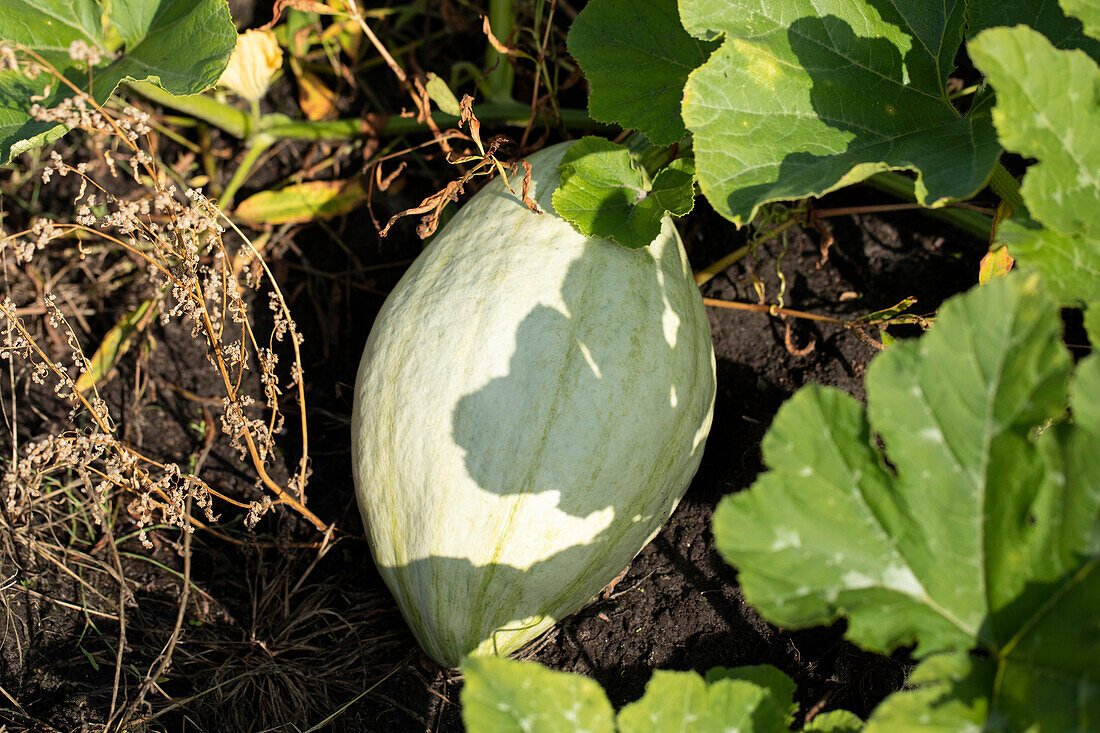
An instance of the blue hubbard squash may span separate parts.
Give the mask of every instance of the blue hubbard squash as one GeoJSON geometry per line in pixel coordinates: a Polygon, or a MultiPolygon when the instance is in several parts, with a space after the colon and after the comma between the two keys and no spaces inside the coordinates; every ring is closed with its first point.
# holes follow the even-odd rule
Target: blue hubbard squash
{"type": "Polygon", "coordinates": [[[497,178],[472,197],[412,265],[385,302],[363,352],[356,382],[352,428],[353,468],[357,497],[375,563],[424,651],[443,665],[456,666],[465,654],[509,654],[584,605],[623,570],[670,516],[698,467],[713,416],[715,365],[708,321],[679,236],[667,217],[656,241],[637,251],[579,234],[555,213],[550,199],[559,182],[558,165],[569,142],[532,154],[532,195],[544,213],[532,212],[497,178]]]}

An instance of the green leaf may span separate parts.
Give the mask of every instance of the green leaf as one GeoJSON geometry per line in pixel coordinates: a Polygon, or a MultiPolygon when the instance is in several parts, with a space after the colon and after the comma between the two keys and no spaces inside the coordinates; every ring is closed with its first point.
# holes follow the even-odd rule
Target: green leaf
{"type": "Polygon", "coordinates": [[[1088,304],[1084,313],[1084,322],[1087,334],[1094,349],[1100,349],[1100,300],[1088,304]]]}
{"type": "Polygon", "coordinates": [[[574,20],[568,36],[568,50],[580,65],[591,86],[589,112],[593,119],[643,131],[656,145],[668,145],[679,141],[687,134],[679,110],[688,73],[703,63],[717,44],[694,39],[683,29],[678,16],[676,0],[591,0],[574,20]]]}
{"type": "Polygon", "coordinates": [[[1043,226],[1021,213],[1006,220],[998,227],[995,244],[1006,246],[1009,254],[1016,259],[1018,268],[1035,271],[1041,274],[1053,298],[1064,304],[1071,304],[1100,296],[1100,243],[1096,239],[1064,235],[1043,226]]]}
{"type": "Polygon", "coordinates": [[[581,139],[566,152],[560,164],[561,182],[552,199],[555,211],[586,236],[606,238],[631,249],[648,246],[659,236],[666,212],[680,217],[692,209],[694,194],[694,165],[691,159],[677,159],[659,172],[652,184],[627,148],[598,137],[589,136],[581,139]]]}
{"type": "Polygon", "coordinates": [[[862,180],[879,171],[902,169],[916,171],[916,196],[921,203],[932,207],[969,196],[984,186],[1000,152],[986,105],[961,117],[948,99],[946,85],[962,35],[966,4],[960,0],[932,4],[919,0],[789,0],[681,0],[681,18],[687,30],[698,38],[726,37],[720,49],[691,74],[685,88],[682,112],[688,129],[692,132],[700,187],[717,211],[738,224],[747,222],[764,202],[818,195],[862,180]]]}
{"type": "MultiPolygon", "coordinates": [[[[224,0],[111,0],[109,17],[101,23],[104,6],[93,0],[10,0],[0,5],[0,28],[4,28],[4,41],[9,47],[22,46],[41,57],[74,85],[91,95],[97,104],[103,104],[122,81],[151,81],[173,94],[193,94],[213,85],[225,67],[236,40],[236,33],[224,0]],[[90,81],[86,62],[70,59],[69,49],[72,42],[83,42],[100,53],[101,61],[91,69],[90,81]],[[121,39],[125,48],[116,53],[111,39],[121,39]]],[[[0,71],[0,164],[26,150],[60,137],[67,130],[62,124],[33,120],[28,113],[33,97],[50,90],[38,103],[50,109],[72,95],[72,90],[44,70],[33,80],[20,71],[0,71]]],[[[16,48],[16,56],[25,67],[33,58],[16,48]]]]}
{"type": "Polygon", "coordinates": [[[327,220],[350,213],[369,197],[358,179],[345,180],[313,181],[290,185],[278,190],[262,191],[251,196],[237,206],[233,213],[235,219],[256,223],[278,224],[289,223],[302,223],[315,220],[327,220]]]}
{"type": "Polygon", "coordinates": [[[817,715],[802,730],[808,732],[813,731],[819,733],[857,733],[864,729],[864,723],[856,714],[843,710],[836,710],[817,715]]]}
{"type": "Polygon", "coordinates": [[[571,733],[584,729],[593,733],[611,733],[615,730],[613,709],[599,685],[586,677],[549,670],[535,663],[496,658],[469,657],[462,664],[465,682],[461,695],[463,721],[467,730],[482,733],[571,733]]]}
{"type": "Polygon", "coordinates": [[[787,731],[790,722],[793,703],[794,683],[772,666],[731,669],[711,669],[705,680],[695,672],[655,671],[641,699],[624,707],[618,717],[620,730],[632,733],[667,733],[687,731],[709,733],[737,730],[743,733],[787,731]]]}
{"type": "MultiPolygon", "coordinates": [[[[942,700],[963,700],[965,711],[988,710],[1021,731],[1039,721],[1045,730],[1063,730],[1066,720],[1100,720],[1100,633],[1094,602],[1100,595],[1100,408],[1100,356],[1081,360],[1072,383],[1073,362],[1061,341],[1061,317],[1036,278],[1013,274],[946,302],[933,328],[919,340],[900,342],[874,360],[867,373],[868,408],[834,389],[804,388],[781,408],[762,445],[768,470],[748,491],[724,499],[715,515],[714,528],[718,550],[737,567],[744,595],[768,621],[787,627],[803,627],[848,617],[847,637],[864,648],[880,652],[915,643],[914,656],[979,648],[989,659],[995,674],[963,669],[942,700]],[[977,685],[986,704],[962,688],[977,685]]],[[[918,690],[921,706],[941,706],[939,693],[918,690]]]]}
{"type": "Polygon", "coordinates": [[[429,72],[427,76],[427,80],[425,88],[429,96],[436,104],[441,111],[456,116],[461,116],[461,108],[459,102],[445,81],[436,74],[429,72]]]}
{"type": "Polygon", "coordinates": [[[995,669],[992,664],[960,655],[936,655],[922,662],[911,674],[908,683],[917,689],[894,693],[876,708],[864,729],[865,733],[910,733],[939,731],[945,733],[949,731],[984,730],[983,724],[989,717],[988,690],[993,686],[995,669]]]}
{"type": "MultiPolygon", "coordinates": [[[[1083,23],[1085,33],[1094,38],[1100,38],[1100,3],[1096,0],[1058,0],[1065,12],[1080,19],[1083,23]]],[[[1096,53],[1092,53],[1093,58],[1098,58],[1096,53]]],[[[1060,48],[1065,46],[1058,44],[1060,48]]]]}
{"type": "MultiPolygon", "coordinates": [[[[1061,0],[1061,5],[1050,1],[1037,3],[1032,0],[969,0],[967,10],[969,19],[966,32],[969,40],[987,28],[1026,25],[1043,34],[1056,47],[1062,49],[1081,49],[1096,59],[1100,59],[1100,42],[1086,34],[1088,30],[1083,26],[1081,20],[1066,14],[1079,15],[1070,5],[1075,0],[1061,0]]],[[[1090,0],[1076,0],[1077,4],[1090,0]]]]}
{"type": "Polygon", "coordinates": [[[1095,133],[1100,126],[1100,66],[1082,51],[1058,51],[1042,33],[1022,26],[984,30],[969,43],[970,57],[992,82],[998,94],[992,117],[1005,148],[1040,161],[1026,172],[1020,191],[1030,214],[1045,230],[1012,219],[1003,223],[997,241],[1009,245],[1009,251],[1024,268],[1038,269],[1051,284],[1056,298],[1065,303],[1100,298],[1100,139],[1095,133]]]}

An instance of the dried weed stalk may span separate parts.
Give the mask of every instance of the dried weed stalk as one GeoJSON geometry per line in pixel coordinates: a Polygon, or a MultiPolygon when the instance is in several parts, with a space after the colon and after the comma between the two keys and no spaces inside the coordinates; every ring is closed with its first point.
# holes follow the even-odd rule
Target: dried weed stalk
{"type": "MultiPolygon", "coordinates": [[[[117,113],[99,105],[28,48],[2,52],[28,75],[51,73],[59,84],[69,84],[74,94],[51,110],[36,104],[29,110],[36,119],[77,128],[101,138],[102,163],[113,178],[127,172],[147,194],[131,201],[117,197],[90,175],[88,162],[69,164],[54,150],[41,176],[44,183],[73,174],[80,180],[72,223],[40,218],[29,228],[0,237],[0,258],[27,269],[56,239],[77,239],[81,259],[86,255],[89,241],[105,242],[127,253],[146,273],[162,325],[180,319],[206,346],[206,358],[223,387],[221,427],[242,460],[252,465],[264,500],[247,502],[217,492],[195,473],[145,455],[122,441],[111,411],[88,374],[94,369],[52,293],[42,295],[39,309],[49,328],[64,335],[68,353],[64,359],[54,359],[34,337],[26,319],[36,307],[5,296],[0,303],[0,359],[27,364],[32,381],[52,384],[57,397],[71,404],[71,430],[14,449],[13,462],[0,481],[0,498],[11,522],[39,491],[45,476],[71,470],[83,480],[96,520],[102,522],[112,490],[121,489],[129,497],[128,512],[148,544],[145,528],[155,522],[186,528],[201,523],[187,515],[187,501],[204,511],[206,522],[215,522],[214,505],[218,500],[247,510],[250,525],[276,505],[286,505],[323,530],[327,525],[305,507],[305,490],[310,471],[301,349],[302,340],[276,281],[251,242],[197,189],[181,191],[171,184],[150,149],[148,114],[130,106],[117,113]],[[277,434],[284,428],[280,400],[292,393],[301,422],[301,459],[290,479],[282,485],[269,474],[277,434]],[[267,289],[273,327],[264,339],[253,330],[252,296],[267,289]],[[242,390],[245,373],[257,365],[264,394],[262,406],[242,390]],[[294,356],[286,382],[277,377],[277,344],[289,344],[294,356]],[[226,241],[233,232],[242,243],[233,249],[226,241]]],[[[83,49],[73,48],[69,54],[80,59],[83,49]]]]}

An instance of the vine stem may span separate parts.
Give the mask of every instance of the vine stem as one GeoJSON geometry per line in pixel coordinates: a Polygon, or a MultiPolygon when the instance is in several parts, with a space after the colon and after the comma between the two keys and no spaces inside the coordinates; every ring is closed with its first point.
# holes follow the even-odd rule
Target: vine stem
{"type": "Polygon", "coordinates": [[[703,301],[705,305],[717,307],[778,315],[795,317],[845,326],[849,326],[851,322],[827,316],[766,304],[747,303],[704,297],[703,301]]]}
{"type": "MultiPolygon", "coordinates": [[[[993,222],[991,218],[971,210],[958,208],[924,208],[927,213],[943,220],[985,241],[989,240],[993,222]]],[[[893,196],[915,202],[915,183],[910,177],[891,171],[875,174],[864,182],[893,196]]]]}
{"type": "MultiPolygon", "coordinates": [[[[429,124],[410,117],[379,117],[372,119],[343,119],[327,121],[295,120],[279,114],[264,114],[260,119],[257,133],[266,133],[278,139],[318,140],[323,139],[348,140],[367,136],[398,135],[429,131],[429,124]]],[[[247,113],[212,97],[201,95],[173,95],[148,82],[133,82],[126,85],[134,93],[164,107],[178,111],[208,123],[237,138],[246,138],[250,130],[250,119],[247,113]]],[[[530,117],[530,107],[518,102],[501,103],[491,102],[473,107],[474,114],[481,122],[526,127],[530,117]]],[[[560,115],[562,123],[571,128],[580,130],[603,131],[613,127],[592,120],[584,110],[562,109],[560,115]]],[[[459,117],[436,111],[431,113],[431,118],[439,127],[456,127],[459,117]]]]}

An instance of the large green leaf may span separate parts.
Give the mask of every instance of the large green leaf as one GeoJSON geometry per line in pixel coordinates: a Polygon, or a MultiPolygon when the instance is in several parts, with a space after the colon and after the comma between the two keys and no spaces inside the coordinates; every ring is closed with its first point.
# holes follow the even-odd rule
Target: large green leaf
{"type": "Polygon", "coordinates": [[[568,48],[583,70],[591,86],[589,113],[595,119],[642,131],[656,144],[667,145],[680,141],[686,133],[680,110],[684,87],[689,73],[704,62],[716,44],[691,38],[679,22],[676,0],[592,0],[577,17],[571,27],[568,38],[568,48]]]}
{"type": "MultiPolygon", "coordinates": [[[[32,57],[19,51],[20,46],[36,53],[79,89],[90,93],[98,105],[104,103],[120,82],[133,80],[154,82],[173,94],[194,94],[213,85],[224,69],[237,38],[225,0],[111,0],[109,17],[102,21],[104,6],[94,0],[8,0],[0,5],[0,31],[3,44],[16,48],[16,57],[29,62],[32,57]],[[89,75],[86,63],[72,60],[68,52],[72,42],[82,42],[99,52],[101,59],[89,75]]],[[[51,109],[74,92],[45,70],[32,80],[19,71],[0,71],[0,164],[19,153],[59,137],[67,130],[64,125],[33,120],[28,113],[33,96],[41,96],[49,86],[49,93],[38,103],[51,109]]]]}
{"type": "Polygon", "coordinates": [[[968,44],[973,61],[992,82],[998,96],[992,117],[1005,148],[1040,161],[1026,172],[1021,191],[1031,217],[1043,225],[1041,229],[1024,220],[1009,221],[1002,229],[1001,240],[1022,265],[1042,272],[1059,300],[1069,302],[1100,299],[1100,135],[1100,67],[1084,51],[1067,51],[1056,49],[1045,36],[1025,26],[984,30],[968,44]]]}
{"type": "MultiPolygon", "coordinates": [[[[703,677],[694,672],[655,671],[641,699],[624,707],[616,717],[599,684],[583,676],[553,671],[534,663],[491,658],[467,658],[462,665],[466,681],[462,694],[463,720],[468,730],[483,733],[573,733],[577,731],[639,733],[721,733],[734,730],[744,733],[777,733],[788,730],[794,712],[794,683],[778,669],[765,665],[730,669],[714,668],[703,677]]],[[[816,730],[842,732],[859,730],[860,720],[851,714],[829,715],[816,730]]]]}
{"type": "Polygon", "coordinates": [[[745,597],[769,620],[785,627],[802,627],[848,617],[848,637],[864,648],[882,652],[915,643],[915,656],[977,648],[990,659],[996,684],[974,680],[985,671],[967,669],[943,692],[921,694],[963,703],[957,714],[970,715],[975,704],[966,686],[980,685],[989,711],[1013,721],[1012,730],[1023,730],[1034,720],[1099,719],[1100,709],[1100,636],[1095,600],[1100,597],[1098,529],[1100,494],[1100,354],[1081,360],[1071,384],[1072,360],[1062,344],[1059,312],[1035,279],[1012,274],[945,303],[933,329],[920,340],[899,343],[875,359],[867,374],[868,408],[836,390],[814,387],[802,390],[782,407],[762,444],[768,470],[748,491],[723,499],[714,519],[717,548],[738,570],[745,597]]]}
{"type": "Polygon", "coordinates": [[[724,35],[723,46],[690,76],[684,92],[683,117],[693,135],[700,188],[718,211],[738,224],[748,221],[762,203],[823,193],[889,169],[915,170],[917,200],[931,207],[971,195],[982,187],[1001,152],[985,105],[961,117],[948,99],[946,86],[961,39],[966,7],[961,0],[930,4],[921,0],[788,0],[680,0],[681,19],[689,32],[701,39],[724,35]]]}

